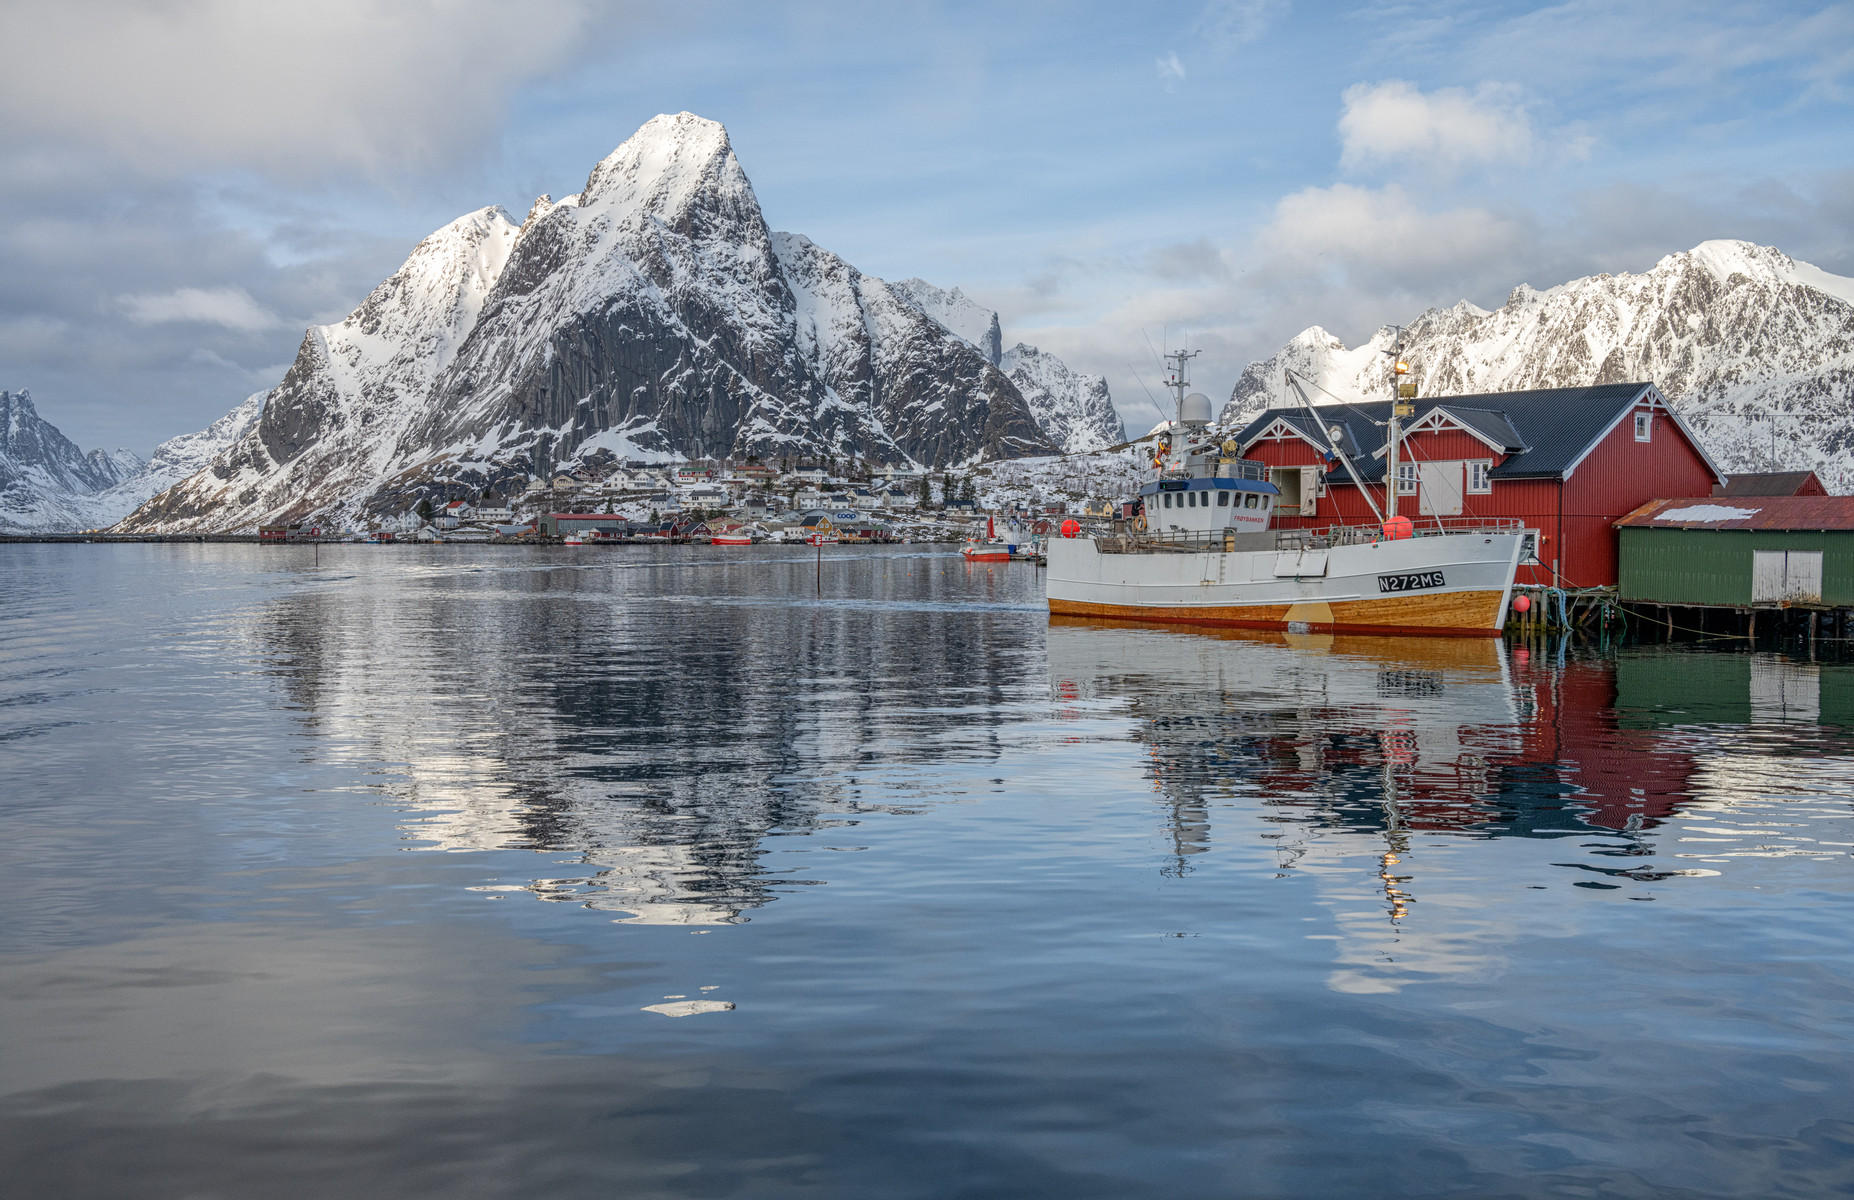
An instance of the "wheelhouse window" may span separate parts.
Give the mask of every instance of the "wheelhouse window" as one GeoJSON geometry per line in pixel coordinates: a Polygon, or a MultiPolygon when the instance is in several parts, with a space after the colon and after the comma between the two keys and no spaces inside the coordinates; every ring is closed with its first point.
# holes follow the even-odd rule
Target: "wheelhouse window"
{"type": "Polygon", "coordinates": [[[1173,494],[1168,492],[1163,494],[1163,506],[1169,508],[1173,506],[1173,494]]]}
{"type": "Polygon", "coordinates": [[[1227,507],[1230,505],[1230,493],[1227,491],[1218,491],[1218,506],[1227,507]]]}
{"type": "Polygon", "coordinates": [[[1490,461],[1473,461],[1468,464],[1467,492],[1471,493],[1486,494],[1491,492],[1491,469],[1492,465],[1490,461]]]}
{"type": "Polygon", "coordinates": [[[1652,414],[1645,412],[1639,412],[1634,415],[1634,439],[1639,442],[1647,442],[1651,441],[1652,425],[1652,414]]]}
{"type": "Polygon", "coordinates": [[[1399,495],[1413,495],[1417,493],[1419,475],[1418,464],[1411,462],[1403,462],[1398,464],[1397,471],[1397,491],[1399,495]]]}

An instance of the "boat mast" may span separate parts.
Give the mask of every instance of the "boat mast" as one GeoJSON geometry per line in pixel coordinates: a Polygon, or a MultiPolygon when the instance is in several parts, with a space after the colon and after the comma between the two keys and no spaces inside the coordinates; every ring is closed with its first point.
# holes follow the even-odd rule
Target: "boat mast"
{"type": "Polygon", "coordinates": [[[1171,469],[1175,470],[1182,469],[1185,461],[1184,452],[1184,425],[1183,408],[1188,382],[1188,362],[1202,352],[1181,350],[1168,353],[1165,357],[1172,365],[1166,384],[1175,391],[1175,411],[1170,440],[1172,456],[1171,469]]]}
{"type": "Polygon", "coordinates": [[[1395,326],[1396,338],[1392,349],[1385,352],[1393,357],[1392,384],[1392,406],[1386,429],[1387,447],[1386,486],[1386,520],[1397,517],[1399,483],[1400,418],[1412,414],[1414,405],[1408,401],[1414,394],[1413,386],[1407,389],[1404,380],[1410,368],[1403,355],[1403,327],[1395,326]]]}

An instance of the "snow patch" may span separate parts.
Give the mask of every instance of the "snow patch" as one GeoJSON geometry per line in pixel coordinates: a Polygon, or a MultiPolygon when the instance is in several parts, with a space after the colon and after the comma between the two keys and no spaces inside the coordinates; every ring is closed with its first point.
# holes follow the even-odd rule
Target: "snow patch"
{"type": "Polygon", "coordinates": [[[1666,510],[1652,518],[1656,521],[1674,521],[1698,523],[1713,523],[1740,520],[1756,516],[1760,509],[1754,508],[1749,509],[1709,504],[1701,504],[1666,510]]]}

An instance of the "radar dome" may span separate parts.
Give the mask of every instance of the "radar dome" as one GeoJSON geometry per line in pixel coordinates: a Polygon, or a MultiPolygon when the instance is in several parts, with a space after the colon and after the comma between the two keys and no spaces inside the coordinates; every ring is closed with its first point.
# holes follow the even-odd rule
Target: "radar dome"
{"type": "Polygon", "coordinates": [[[1184,397],[1181,416],[1184,423],[1197,424],[1208,424],[1212,419],[1212,404],[1210,399],[1202,393],[1193,392],[1184,397]]]}

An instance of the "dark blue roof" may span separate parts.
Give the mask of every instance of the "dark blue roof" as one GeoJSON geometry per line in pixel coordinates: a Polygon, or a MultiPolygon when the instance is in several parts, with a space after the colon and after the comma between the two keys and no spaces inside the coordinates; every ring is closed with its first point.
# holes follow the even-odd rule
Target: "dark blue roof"
{"type": "Polygon", "coordinates": [[[1530,449],[1513,424],[1510,416],[1503,411],[1466,407],[1452,402],[1436,407],[1510,454],[1530,449]]]}
{"type": "MultiPolygon", "coordinates": [[[[1515,452],[1491,472],[1494,478],[1546,477],[1559,479],[1652,384],[1645,382],[1626,382],[1579,387],[1432,397],[1415,400],[1414,422],[1439,407],[1477,432],[1515,452]]],[[[1252,420],[1235,437],[1245,450],[1260,431],[1280,419],[1323,447],[1327,443],[1319,425],[1340,427],[1342,449],[1351,457],[1364,481],[1381,481],[1386,460],[1380,455],[1391,404],[1387,401],[1353,404],[1318,404],[1318,425],[1302,406],[1269,409],[1252,420]]]]}

